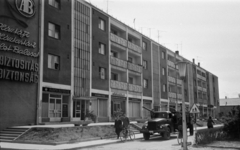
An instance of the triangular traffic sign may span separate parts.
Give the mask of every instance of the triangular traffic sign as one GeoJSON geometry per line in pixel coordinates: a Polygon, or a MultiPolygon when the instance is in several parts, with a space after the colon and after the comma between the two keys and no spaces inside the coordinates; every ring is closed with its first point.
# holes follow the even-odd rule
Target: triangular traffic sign
{"type": "Polygon", "coordinates": [[[190,113],[200,113],[200,112],[196,104],[193,104],[192,109],[191,107],[190,113]]]}

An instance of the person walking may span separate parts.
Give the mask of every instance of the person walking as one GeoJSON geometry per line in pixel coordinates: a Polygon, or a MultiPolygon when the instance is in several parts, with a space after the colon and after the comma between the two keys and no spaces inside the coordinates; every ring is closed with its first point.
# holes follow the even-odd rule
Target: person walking
{"type": "Polygon", "coordinates": [[[128,127],[130,123],[129,118],[124,115],[126,114],[124,114],[122,119],[123,123],[123,127],[124,129],[128,129],[128,127]]]}
{"type": "Polygon", "coordinates": [[[120,116],[116,116],[115,121],[114,128],[115,126],[115,131],[117,135],[117,139],[119,139],[120,133],[122,129],[122,122],[119,117],[120,116]]]}
{"type": "Polygon", "coordinates": [[[210,115],[209,118],[207,121],[207,123],[208,129],[213,128],[214,121],[212,119],[210,115]]]}

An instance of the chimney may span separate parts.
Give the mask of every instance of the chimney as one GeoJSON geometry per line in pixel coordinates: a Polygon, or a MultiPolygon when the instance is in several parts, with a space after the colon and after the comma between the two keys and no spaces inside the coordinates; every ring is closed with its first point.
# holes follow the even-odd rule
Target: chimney
{"type": "Polygon", "coordinates": [[[239,99],[240,98],[240,94],[238,94],[239,99]]]}
{"type": "Polygon", "coordinates": [[[200,62],[198,62],[198,66],[200,67],[200,62]]]}
{"type": "Polygon", "coordinates": [[[225,96],[225,99],[227,99],[227,96],[225,96]]]}
{"type": "Polygon", "coordinates": [[[193,61],[193,64],[195,64],[195,59],[191,60],[193,61]]]}
{"type": "Polygon", "coordinates": [[[175,51],[176,54],[179,55],[179,51],[175,51]]]}

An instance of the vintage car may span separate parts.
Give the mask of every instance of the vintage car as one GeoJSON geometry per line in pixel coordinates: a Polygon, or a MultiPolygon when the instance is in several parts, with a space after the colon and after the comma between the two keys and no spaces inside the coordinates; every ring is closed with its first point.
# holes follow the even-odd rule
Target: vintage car
{"type": "MultiPolygon", "coordinates": [[[[149,109],[145,107],[142,108],[149,110],[151,113],[151,120],[147,121],[140,131],[140,133],[143,133],[143,136],[145,140],[149,140],[150,136],[156,133],[160,134],[165,140],[171,139],[170,138],[170,134],[173,132],[175,132],[178,126],[177,124],[180,116],[181,116],[181,112],[165,111],[161,111],[157,112],[149,109]]],[[[193,125],[191,122],[191,118],[189,113],[187,112],[186,111],[186,116],[187,128],[191,129],[190,130],[190,133],[192,136],[193,132],[193,125]]]]}

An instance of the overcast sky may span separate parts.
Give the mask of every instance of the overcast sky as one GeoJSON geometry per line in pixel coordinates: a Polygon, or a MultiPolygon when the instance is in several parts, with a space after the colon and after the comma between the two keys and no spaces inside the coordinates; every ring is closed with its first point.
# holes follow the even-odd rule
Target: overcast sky
{"type": "Polygon", "coordinates": [[[240,65],[240,0],[86,0],[116,18],[156,41],[174,51],[179,50],[181,55],[191,61],[194,57],[196,63],[200,62],[202,67],[218,77],[219,83],[219,92],[220,98],[224,98],[226,96],[233,98],[237,97],[240,92],[240,65]]]}

